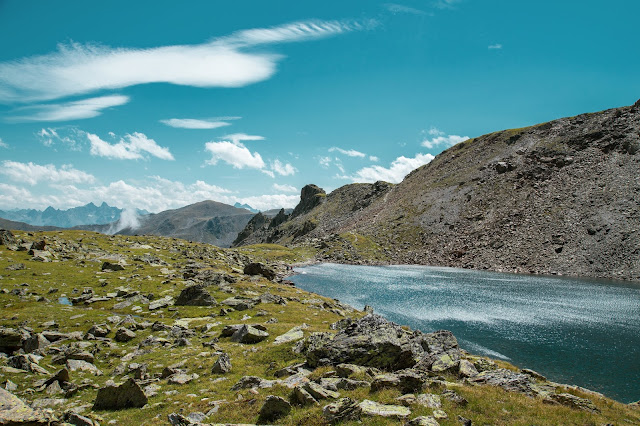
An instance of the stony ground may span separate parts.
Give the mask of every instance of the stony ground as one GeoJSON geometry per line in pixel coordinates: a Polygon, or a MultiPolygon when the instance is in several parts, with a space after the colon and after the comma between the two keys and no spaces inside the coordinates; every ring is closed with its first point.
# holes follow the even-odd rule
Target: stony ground
{"type": "Polygon", "coordinates": [[[259,423],[320,425],[334,423],[454,425],[459,424],[640,424],[640,411],[633,405],[624,405],[583,389],[551,383],[537,373],[463,352],[449,332],[423,333],[389,323],[377,316],[353,310],[339,302],[301,291],[285,280],[286,265],[312,258],[317,253],[309,248],[296,250],[274,245],[252,246],[230,250],[170,238],[110,236],[80,231],[0,234],[0,424],[140,424],[259,423]]]}

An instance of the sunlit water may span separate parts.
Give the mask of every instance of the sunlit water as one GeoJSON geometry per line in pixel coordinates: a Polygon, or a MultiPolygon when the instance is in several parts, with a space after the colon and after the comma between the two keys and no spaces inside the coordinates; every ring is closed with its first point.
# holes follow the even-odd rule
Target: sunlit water
{"type": "Polygon", "coordinates": [[[461,346],[470,352],[506,360],[521,367],[533,369],[558,382],[583,386],[624,402],[640,400],[640,284],[507,274],[447,268],[415,266],[388,266],[382,267],[320,264],[296,269],[299,274],[291,278],[300,288],[340,300],[359,309],[370,304],[376,312],[395,322],[428,332],[443,329],[452,330],[461,346]]]}

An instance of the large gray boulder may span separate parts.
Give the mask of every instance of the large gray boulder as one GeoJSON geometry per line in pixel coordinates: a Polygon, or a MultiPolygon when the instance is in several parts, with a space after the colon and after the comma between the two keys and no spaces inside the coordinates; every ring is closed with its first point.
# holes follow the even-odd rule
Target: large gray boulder
{"type": "Polygon", "coordinates": [[[327,421],[328,423],[333,424],[351,420],[358,420],[362,414],[362,410],[358,403],[352,399],[347,397],[348,398],[343,398],[331,404],[329,404],[323,407],[323,416],[327,421]]]}
{"type": "Polygon", "coordinates": [[[270,335],[265,331],[261,330],[255,327],[248,325],[244,325],[234,333],[231,337],[231,341],[241,343],[251,344],[260,342],[266,339],[270,335]]]}
{"type": "Polygon", "coordinates": [[[183,289],[177,299],[175,300],[174,305],[179,306],[213,306],[218,305],[216,301],[205,288],[205,286],[201,284],[194,284],[183,289]]]}
{"type": "Polygon", "coordinates": [[[34,426],[51,424],[52,419],[48,417],[45,413],[35,410],[30,407],[17,397],[4,389],[0,388],[0,425],[27,425],[34,426]]]}
{"type": "Polygon", "coordinates": [[[0,229],[0,245],[4,245],[5,246],[11,250],[17,250],[17,246],[18,246],[17,242],[13,234],[8,230],[0,229]]]}
{"type": "Polygon", "coordinates": [[[25,330],[21,329],[17,329],[5,327],[0,327],[0,352],[11,353],[21,348],[26,340],[30,337],[30,333],[25,330]]]}
{"type": "Polygon", "coordinates": [[[261,263],[257,262],[253,262],[246,265],[244,268],[243,272],[248,275],[261,275],[269,280],[273,280],[276,276],[276,274],[274,270],[261,263]]]}
{"type": "Polygon", "coordinates": [[[269,395],[261,408],[259,418],[261,422],[265,421],[270,422],[274,421],[289,414],[292,408],[289,402],[282,398],[278,396],[269,395]]]}
{"type": "Polygon", "coordinates": [[[121,385],[108,384],[104,387],[99,389],[93,406],[93,410],[116,410],[128,408],[140,408],[147,404],[148,400],[143,391],[134,379],[130,379],[121,385]]]}
{"type": "Polygon", "coordinates": [[[419,365],[421,370],[429,370],[437,356],[445,354],[450,358],[460,359],[461,353],[456,340],[450,332],[442,331],[426,334],[416,331],[408,330],[377,315],[370,314],[358,320],[347,320],[338,325],[342,329],[337,333],[318,333],[312,334],[299,349],[306,355],[308,364],[313,367],[325,364],[336,365],[342,363],[346,363],[379,368],[390,371],[405,369],[419,365]]]}

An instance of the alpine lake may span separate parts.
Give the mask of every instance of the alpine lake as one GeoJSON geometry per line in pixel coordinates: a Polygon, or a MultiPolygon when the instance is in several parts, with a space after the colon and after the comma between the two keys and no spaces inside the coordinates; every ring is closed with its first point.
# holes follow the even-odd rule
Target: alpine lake
{"type": "Polygon", "coordinates": [[[462,348],[472,353],[505,360],[519,367],[533,369],[556,382],[580,386],[600,392],[611,398],[626,403],[640,400],[640,283],[500,273],[439,267],[415,266],[358,266],[327,263],[295,268],[297,274],[290,278],[299,288],[339,300],[359,309],[369,304],[379,314],[394,322],[427,332],[443,329],[452,330],[462,348]]]}

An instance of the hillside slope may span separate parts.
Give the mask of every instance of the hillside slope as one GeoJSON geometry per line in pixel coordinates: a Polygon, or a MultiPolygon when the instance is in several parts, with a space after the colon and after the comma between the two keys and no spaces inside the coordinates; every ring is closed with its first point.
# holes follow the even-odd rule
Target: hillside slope
{"type": "Polygon", "coordinates": [[[177,209],[164,211],[156,214],[152,214],[141,217],[139,228],[125,228],[117,233],[127,235],[142,234],[172,237],[212,244],[221,247],[229,247],[231,243],[254,215],[253,213],[245,209],[241,209],[225,204],[210,200],[197,203],[177,209]]]}
{"type": "Polygon", "coordinates": [[[415,170],[396,186],[381,183],[347,185],[326,196],[326,202],[270,230],[247,237],[243,243],[270,242],[298,245],[313,245],[319,249],[319,259],[347,262],[368,262],[381,261],[449,266],[502,271],[640,280],[640,175],[640,101],[631,106],[560,119],[530,127],[497,132],[460,143],[438,155],[432,162],[415,170]]]}

